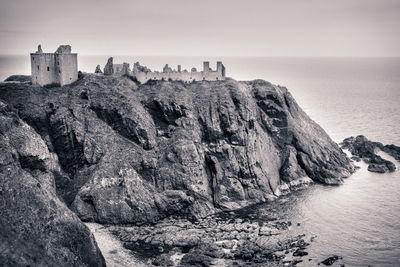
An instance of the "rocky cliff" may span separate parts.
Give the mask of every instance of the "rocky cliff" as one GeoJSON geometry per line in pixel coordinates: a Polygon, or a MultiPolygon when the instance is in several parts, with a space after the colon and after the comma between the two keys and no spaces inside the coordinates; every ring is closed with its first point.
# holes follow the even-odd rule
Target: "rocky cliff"
{"type": "Polygon", "coordinates": [[[0,266],[105,266],[104,260],[90,231],[80,220],[57,196],[54,183],[57,178],[63,176],[57,159],[57,155],[49,151],[43,139],[29,126],[25,123],[0,100],[0,266]]]}
{"type": "Polygon", "coordinates": [[[54,163],[61,169],[55,177],[56,191],[82,220],[104,223],[147,223],[172,215],[179,215],[191,218],[204,216],[222,209],[234,209],[273,198],[311,180],[328,184],[337,184],[354,171],[354,167],[336,143],[331,140],[325,132],[302,111],[286,88],[273,85],[265,81],[238,82],[232,79],[213,82],[204,81],[187,84],[181,82],[153,81],[141,85],[127,77],[87,75],[74,84],[60,88],[45,88],[22,84],[0,84],[0,99],[8,103],[22,119],[38,133],[50,152],[54,155],[54,163]]]}

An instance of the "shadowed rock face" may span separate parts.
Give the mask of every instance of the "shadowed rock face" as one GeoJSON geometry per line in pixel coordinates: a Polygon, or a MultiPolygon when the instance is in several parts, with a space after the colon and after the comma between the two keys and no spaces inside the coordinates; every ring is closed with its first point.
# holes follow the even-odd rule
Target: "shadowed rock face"
{"type": "Polygon", "coordinates": [[[105,266],[104,260],[90,231],[79,219],[57,196],[54,181],[56,176],[61,177],[65,176],[60,168],[56,155],[50,152],[42,138],[7,107],[4,103],[0,101],[0,252],[0,266],[105,266]]]}
{"type": "Polygon", "coordinates": [[[18,110],[19,115],[40,134],[51,152],[57,154],[62,171],[68,176],[56,177],[57,191],[77,214],[84,220],[108,223],[147,223],[174,214],[190,217],[200,217],[222,209],[234,209],[273,198],[303,182],[315,181],[330,184],[337,184],[354,171],[353,165],[337,145],[328,137],[326,133],[301,110],[286,88],[276,86],[264,81],[238,82],[231,79],[214,82],[198,82],[190,84],[158,81],[139,85],[125,77],[87,75],[73,85],[60,88],[49,89],[15,84],[0,85],[0,98],[18,110]]]}

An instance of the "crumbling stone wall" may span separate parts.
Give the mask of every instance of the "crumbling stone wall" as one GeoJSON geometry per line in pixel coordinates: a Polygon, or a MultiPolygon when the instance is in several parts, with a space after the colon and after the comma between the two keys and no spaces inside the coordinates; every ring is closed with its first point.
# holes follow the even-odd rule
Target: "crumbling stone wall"
{"type": "Polygon", "coordinates": [[[114,72],[113,61],[113,57],[110,57],[107,62],[104,68],[104,75],[112,75],[114,72]]]}
{"type": "Polygon", "coordinates": [[[162,72],[152,71],[146,67],[139,64],[139,62],[134,63],[132,71],[130,69],[128,63],[118,64],[113,64],[113,59],[111,56],[108,61],[104,70],[104,75],[110,75],[114,74],[119,75],[131,75],[136,78],[139,82],[144,83],[150,80],[169,80],[189,82],[202,81],[204,80],[209,81],[225,80],[225,68],[221,61],[217,62],[217,68],[214,72],[209,66],[209,62],[203,62],[203,71],[199,71],[198,72],[196,68],[192,68],[190,72],[186,70],[182,71],[181,69],[181,65],[177,65],[177,70],[173,69],[167,64],[164,67],[162,72]]]}
{"type": "Polygon", "coordinates": [[[203,71],[197,71],[195,67],[189,72],[185,70],[181,72],[181,67],[182,66],[178,65],[178,71],[172,69],[166,64],[162,72],[141,71],[139,68],[140,64],[135,63],[132,75],[140,82],[143,83],[147,82],[149,80],[177,80],[187,82],[204,81],[202,80],[210,81],[225,80],[225,68],[221,62],[217,62],[217,70],[213,71],[209,66],[209,62],[203,62],[203,71]]]}

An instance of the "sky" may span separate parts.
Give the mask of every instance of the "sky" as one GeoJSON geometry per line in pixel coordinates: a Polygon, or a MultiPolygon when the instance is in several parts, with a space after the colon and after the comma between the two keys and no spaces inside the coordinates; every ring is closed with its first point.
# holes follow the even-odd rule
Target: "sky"
{"type": "Polygon", "coordinates": [[[37,45],[41,44],[44,52],[54,52],[59,44],[71,44],[74,52],[87,55],[196,56],[296,56],[301,57],[340,56],[370,57],[391,56],[400,56],[400,0],[247,0],[243,1],[231,0],[147,0],[143,1],[131,0],[62,0],[0,0],[0,54],[24,54],[36,51],[37,45]]]}

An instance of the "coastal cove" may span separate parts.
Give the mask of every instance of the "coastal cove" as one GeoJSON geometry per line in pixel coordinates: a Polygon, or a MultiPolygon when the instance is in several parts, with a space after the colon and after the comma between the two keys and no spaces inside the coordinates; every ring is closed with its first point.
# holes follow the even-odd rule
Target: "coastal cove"
{"type": "MultiPolygon", "coordinates": [[[[114,187],[113,182],[102,180],[102,176],[117,174],[130,180],[117,180],[124,188],[124,183],[149,189],[140,182],[132,167],[144,171],[139,174],[156,185],[160,176],[154,175],[156,169],[151,150],[157,143],[154,140],[162,140],[164,146],[159,149],[161,151],[172,148],[168,142],[176,128],[191,129],[191,133],[200,130],[184,119],[192,119],[192,114],[204,114],[208,111],[201,109],[203,103],[213,102],[204,98],[212,95],[208,83],[187,85],[162,82],[143,87],[143,93],[136,91],[138,85],[126,78],[100,78],[97,80],[89,76],[77,82],[78,86],[65,94],[61,88],[37,89],[37,100],[23,95],[19,103],[16,97],[27,88],[17,88],[16,91],[2,90],[2,99],[19,111],[18,114],[41,134],[44,141],[49,143],[49,138],[59,138],[60,142],[54,142],[50,145],[58,154],[63,169],[70,177],[78,177],[78,184],[87,182],[85,176],[94,170],[89,164],[99,164],[102,173],[95,174],[93,182],[86,184],[75,198],[76,191],[70,190],[68,178],[57,184],[59,192],[67,191],[62,197],[82,220],[105,223],[132,223],[129,212],[113,213],[113,207],[102,207],[102,201],[94,202],[105,195],[115,199],[115,191],[101,191],[101,187],[114,187]],[[110,155],[104,161],[103,153],[95,144],[103,142],[102,135],[106,134],[115,141],[107,143],[111,151],[118,151],[120,154],[110,155]],[[159,119],[157,131],[144,110],[147,109],[156,122],[159,119]],[[76,148],[67,140],[71,136],[67,131],[74,131],[76,148]],[[40,105],[40,93],[53,105],[40,105]],[[134,88],[135,96],[142,97],[141,105],[130,97],[134,88]],[[166,121],[162,121],[155,111],[160,106],[166,121]],[[85,127],[92,127],[88,135],[79,121],[85,121],[85,127]],[[145,154],[150,158],[141,162],[135,159],[145,154]],[[119,144],[130,146],[136,152],[130,152],[119,144]],[[50,127],[43,123],[47,115],[50,119],[50,127]],[[165,99],[172,99],[181,105],[166,102],[165,99]],[[114,160],[124,157],[128,164],[114,160]],[[61,96],[55,100],[51,96],[52,92],[61,96]],[[63,151],[73,150],[73,155],[63,154],[63,151]],[[186,104],[198,101],[194,108],[186,104]],[[182,99],[179,99],[178,92],[184,92],[182,99]],[[118,90],[107,85],[118,85],[118,90]],[[206,93],[198,94],[200,88],[206,93]],[[101,121],[102,128],[95,124],[101,121]],[[137,120],[140,124],[130,123],[137,120]],[[27,97],[26,106],[23,97],[27,97]],[[105,211],[97,213],[97,209],[105,211]],[[87,109],[90,100],[90,110],[87,109]]],[[[216,202],[225,208],[245,207],[245,209],[211,217],[210,222],[200,221],[198,225],[190,221],[176,221],[180,228],[194,228],[193,234],[202,235],[202,228],[215,229],[207,224],[214,221],[222,221],[218,231],[245,224],[250,233],[255,230],[260,236],[274,236],[275,229],[293,236],[296,245],[283,244],[290,254],[305,250],[308,254],[303,256],[297,266],[312,266],[333,255],[343,257],[334,264],[346,264],[346,266],[391,266],[399,264],[400,230],[397,215],[400,214],[400,189],[399,163],[391,159],[396,164],[397,170],[394,173],[376,174],[367,171],[366,163],[354,163],[362,168],[344,180],[344,184],[338,186],[312,185],[279,198],[276,201],[244,207],[248,204],[227,200],[217,191],[206,201],[201,198],[195,207],[202,213],[198,215],[211,214],[216,202]],[[267,235],[261,229],[269,229],[267,235]]],[[[261,78],[287,87],[301,108],[339,144],[346,137],[363,134],[373,141],[400,145],[400,107],[397,102],[400,99],[400,77],[396,74],[400,66],[399,58],[221,58],[227,67],[227,76],[238,80],[261,78]]],[[[293,126],[294,135],[302,136],[308,133],[288,115],[274,117],[282,108],[288,114],[297,108],[284,89],[260,81],[241,83],[229,79],[219,84],[218,100],[214,101],[227,106],[230,105],[240,111],[240,123],[249,119],[241,113],[247,96],[235,96],[235,92],[256,92],[259,108],[277,121],[279,130],[286,118],[293,126]],[[264,107],[262,102],[276,105],[272,110],[264,107]],[[235,99],[231,105],[230,98],[235,99]]],[[[194,209],[188,208],[194,203],[192,197],[172,190],[160,195],[155,204],[144,208],[152,208],[151,215],[142,212],[141,206],[135,211],[138,218],[144,214],[144,232],[153,218],[162,218],[185,208],[185,214],[195,215],[194,209]]],[[[207,175],[219,173],[215,157],[240,146],[244,135],[230,135],[227,124],[220,124],[223,130],[222,138],[228,140],[222,149],[211,146],[203,150],[214,154],[205,160],[210,166],[207,175]]],[[[137,60],[153,69],[160,69],[166,61],[171,65],[191,66],[193,62],[202,62],[196,58],[115,57],[118,60],[137,60]]],[[[125,248],[139,249],[130,242],[139,236],[145,240],[147,233],[122,227],[111,227],[110,232],[123,241],[125,248]]],[[[166,164],[176,164],[181,169],[179,157],[186,160],[198,147],[183,146],[181,150],[172,150],[166,154],[166,164]]],[[[204,133],[222,136],[208,125],[215,119],[233,119],[216,108],[210,107],[211,122],[204,116],[204,133]]],[[[92,73],[96,65],[105,62],[101,57],[83,57],[78,62],[79,69],[92,73]]],[[[348,169],[340,169],[334,164],[327,169],[338,175],[352,171],[340,154],[338,161],[348,169]]],[[[180,174],[185,182],[187,170],[197,174],[196,165],[190,165],[199,159],[191,158],[187,169],[180,174]]],[[[230,184],[230,199],[236,200],[242,198],[237,186],[230,184]]],[[[125,188],[122,191],[131,209],[137,199],[125,188]]],[[[12,66],[12,63],[4,64],[4,57],[0,58],[0,73],[7,76],[11,68],[5,69],[3,65],[12,66]]],[[[290,174],[299,177],[304,173],[286,166],[290,174]]],[[[325,147],[336,157],[336,145],[330,144],[325,147]]],[[[294,141],[294,153],[302,153],[302,147],[294,141]]],[[[271,194],[275,191],[274,181],[268,185],[271,194]]],[[[180,131],[178,137],[185,140],[187,133],[180,131]]],[[[209,135],[202,135],[202,143],[208,142],[209,135]]],[[[37,169],[36,162],[28,162],[29,167],[37,169]]],[[[258,196],[258,200],[267,200],[268,195],[258,196]]],[[[228,152],[226,162],[233,163],[228,152]]],[[[279,144],[281,136],[273,136],[279,144]]],[[[101,229],[92,224],[93,231],[101,229]]],[[[172,227],[168,221],[164,222],[167,227],[172,227]]],[[[182,181],[169,181],[172,185],[182,181]]],[[[151,192],[143,197],[150,199],[151,192]]],[[[226,169],[236,169],[227,164],[226,169]]],[[[301,114],[294,118],[305,118],[301,114]]],[[[209,193],[201,191],[207,198],[209,193]]],[[[194,259],[187,257],[184,259],[189,261],[194,259]]],[[[247,252],[244,248],[241,256],[247,252]]],[[[271,147],[264,147],[263,152],[271,147]]]]}

